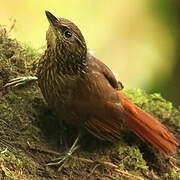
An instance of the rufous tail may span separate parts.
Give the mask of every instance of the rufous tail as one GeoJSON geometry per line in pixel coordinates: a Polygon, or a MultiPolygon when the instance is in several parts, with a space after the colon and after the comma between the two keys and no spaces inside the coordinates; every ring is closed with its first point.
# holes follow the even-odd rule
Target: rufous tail
{"type": "Polygon", "coordinates": [[[176,150],[178,143],[177,139],[169,132],[167,128],[163,125],[156,119],[152,116],[141,109],[131,102],[123,93],[119,92],[118,91],[118,95],[123,107],[125,111],[125,117],[123,121],[136,135],[152,144],[153,146],[165,155],[169,155],[176,152],[176,150]]]}

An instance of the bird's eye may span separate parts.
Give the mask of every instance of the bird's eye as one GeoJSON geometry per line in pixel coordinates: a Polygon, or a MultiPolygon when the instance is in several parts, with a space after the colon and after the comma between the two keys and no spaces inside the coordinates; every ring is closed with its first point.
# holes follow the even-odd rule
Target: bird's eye
{"type": "Polygon", "coordinates": [[[67,29],[64,33],[65,37],[67,38],[71,38],[72,37],[72,33],[68,30],[67,29]]]}

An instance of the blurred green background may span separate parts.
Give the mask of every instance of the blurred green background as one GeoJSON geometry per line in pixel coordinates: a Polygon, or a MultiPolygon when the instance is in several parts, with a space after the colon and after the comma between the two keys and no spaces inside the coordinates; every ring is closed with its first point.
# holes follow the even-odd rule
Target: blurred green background
{"type": "Polygon", "coordinates": [[[147,1],[139,0],[97,0],[86,1],[82,0],[38,0],[25,1],[19,0],[0,0],[0,24],[7,25],[7,28],[12,25],[14,20],[16,20],[15,26],[10,35],[32,46],[39,49],[45,45],[45,33],[48,27],[48,23],[43,10],[48,10],[57,16],[68,18],[77,24],[83,33],[89,49],[94,51],[95,56],[102,60],[106,64],[108,65],[115,74],[122,82],[126,88],[142,88],[149,92],[159,92],[167,99],[173,101],[175,105],[180,105],[180,95],[179,91],[180,87],[180,38],[180,0],[151,0],[147,1]]]}

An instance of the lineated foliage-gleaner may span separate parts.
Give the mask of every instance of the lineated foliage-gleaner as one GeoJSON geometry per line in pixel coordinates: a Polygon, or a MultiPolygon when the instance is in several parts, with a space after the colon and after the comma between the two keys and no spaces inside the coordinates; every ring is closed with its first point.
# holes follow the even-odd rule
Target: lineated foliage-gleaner
{"type": "Polygon", "coordinates": [[[120,139],[122,123],[124,124],[142,139],[148,142],[166,156],[176,152],[176,147],[178,143],[175,137],[169,132],[167,128],[151,115],[141,109],[134,104],[121,92],[121,88],[113,74],[109,68],[99,60],[87,52],[86,44],[83,35],[77,26],[69,20],[62,18],[57,18],[47,10],[46,15],[50,25],[46,35],[47,43],[47,48],[39,63],[38,72],[38,83],[44,97],[50,107],[68,124],[76,126],[79,130],[79,134],[73,145],[67,154],[67,156],[61,159],[58,163],[62,163],[75,149],[81,133],[88,132],[100,139],[112,142],[116,140],[120,139]]]}

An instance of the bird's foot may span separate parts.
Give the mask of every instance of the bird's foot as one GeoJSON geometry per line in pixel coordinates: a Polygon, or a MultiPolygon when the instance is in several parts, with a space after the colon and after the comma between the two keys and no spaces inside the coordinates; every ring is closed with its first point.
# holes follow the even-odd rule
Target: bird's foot
{"type": "Polygon", "coordinates": [[[28,76],[26,77],[19,77],[12,79],[6,84],[5,85],[4,87],[15,87],[27,84],[28,83],[33,81],[37,81],[38,78],[35,76],[28,76]]]}
{"type": "Polygon", "coordinates": [[[70,151],[70,150],[66,153],[64,153],[66,154],[52,160],[51,161],[51,162],[46,165],[51,166],[59,166],[58,171],[61,171],[64,166],[73,153],[73,152],[79,148],[79,146],[75,146],[73,150],[70,151]]]}
{"type": "Polygon", "coordinates": [[[59,166],[58,171],[61,171],[67,161],[71,156],[73,153],[74,152],[80,147],[77,145],[80,138],[81,134],[79,133],[77,138],[75,140],[73,144],[70,149],[66,152],[64,156],[61,156],[55,159],[51,160],[51,162],[46,165],[50,166],[59,166]]]}

